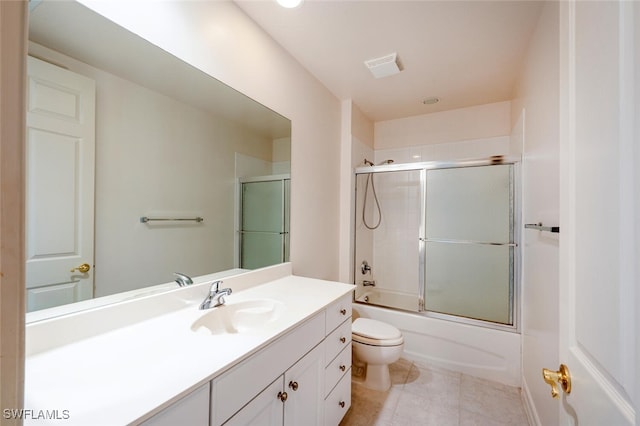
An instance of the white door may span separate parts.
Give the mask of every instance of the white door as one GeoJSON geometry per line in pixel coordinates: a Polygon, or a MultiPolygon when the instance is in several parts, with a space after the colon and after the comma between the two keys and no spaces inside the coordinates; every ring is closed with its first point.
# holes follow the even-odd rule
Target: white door
{"type": "Polygon", "coordinates": [[[94,182],[95,150],[95,81],[29,56],[28,63],[27,102],[26,197],[26,260],[27,311],[31,311],[84,300],[93,297],[94,182]],[[84,264],[88,265],[89,270],[85,272],[86,268],[74,269],[84,264]]]}
{"type": "Polygon", "coordinates": [[[599,2],[572,1],[561,3],[561,113],[562,139],[561,143],[560,326],[560,362],[568,366],[572,381],[571,394],[561,392],[560,424],[601,425],[636,425],[635,401],[637,388],[635,353],[638,336],[635,293],[638,282],[636,267],[638,261],[634,246],[637,242],[639,169],[637,128],[634,123],[634,105],[639,106],[633,65],[638,59],[640,47],[634,31],[640,29],[636,2],[603,1],[599,2]]]}

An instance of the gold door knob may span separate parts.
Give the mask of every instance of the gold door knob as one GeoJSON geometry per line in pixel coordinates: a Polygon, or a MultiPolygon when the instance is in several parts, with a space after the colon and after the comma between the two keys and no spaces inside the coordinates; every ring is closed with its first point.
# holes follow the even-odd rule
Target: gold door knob
{"type": "Polygon", "coordinates": [[[91,268],[89,264],[85,263],[83,264],[70,270],[70,272],[74,272],[77,271],[81,273],[87,273],[91,268]]]}
{"type": "Polygon", "coordinates": [[[567,366],[561,363],[559,371],[554,371],[546,369],[542,369],[542,373],[544,381],[550,385],[552,389],[551,392],[551,396],[554,398],[559,398],[559,392],[557,384],[560,384],[562,388],[565,393],[570,394],[571,390],[571,378],[569,370],[567,366]]]}
{"type": "Polygon", "coordinates": [[[277,398],[281,400],[283,403],[287,400],[288,396],[287,392],[279,392],[277,396],[277,398]]]}
{"type": "Polygon", "coordinates": [[[290,381],[288,385],[293,391],[297,391],[299,386],[297,382],[295,381],[290,381]]]}

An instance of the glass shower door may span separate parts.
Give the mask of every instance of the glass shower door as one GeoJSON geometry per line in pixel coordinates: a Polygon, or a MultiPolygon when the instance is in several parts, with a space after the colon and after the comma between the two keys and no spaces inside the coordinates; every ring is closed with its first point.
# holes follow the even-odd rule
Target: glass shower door
{"type": "Polygon", "coordinates": [[[512,325],[513,321],[514,234],[513,213],[513,173],[511,164],[475,167],[428,170],[426,187],[425,266],[425,310],[440,313],[512,325]]]}
{"type": "Polygon", "coordinates": [[[356,174],[355,270],[356,300],[361,302],[416,312],[420,310],[420,291],[421,287],[420,266],[421,258],[419,237],[423,219],[423,207],[424,203],[422,190],[423,170],[403,170],[396,171],[356,174]],[[365,260],[372,269],[364,274],[361,266],[365,260]]]}
{"type": "Polygon", "coordinates": [[[289,180],[285,179],[267,181],[243,182],[241,190],[241,239],[240,268],[254,269],[283,262],[288,259],[289,199],[289,180]]]}

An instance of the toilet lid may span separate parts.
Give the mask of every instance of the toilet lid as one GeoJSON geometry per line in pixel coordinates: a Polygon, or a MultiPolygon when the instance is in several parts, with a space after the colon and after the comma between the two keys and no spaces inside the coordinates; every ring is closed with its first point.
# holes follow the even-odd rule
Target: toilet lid
{"type": "Polygon", "coordinates": [[[379,321],[366,318],[357,318],[352,324],[352,333],[366,338],[380,340],[394,340],[402,337],[400,330],[393,326],[379,321]]]}

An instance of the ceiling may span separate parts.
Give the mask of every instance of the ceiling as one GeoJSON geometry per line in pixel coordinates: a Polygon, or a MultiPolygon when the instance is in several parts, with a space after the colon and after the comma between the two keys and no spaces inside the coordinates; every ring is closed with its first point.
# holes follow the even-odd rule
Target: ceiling
{"type": "Polygon", "coordinates": [[[235,0],[239,7],[280,44],[339,99],[350,99],[374,122],[513,99],[516,83],[530,38],[537,22],[543,1],[454,1],[385,1],[307,0],[295,9],[285,9],[272,0],[235,0]],[[396,51],[402,70],[399,74],[379,79],[374,78],[364,64],[365,60],[381,57],[396,51]],[[441,98],[437,104],[425,105],[422,100],[429,97],[441,98]]]}

